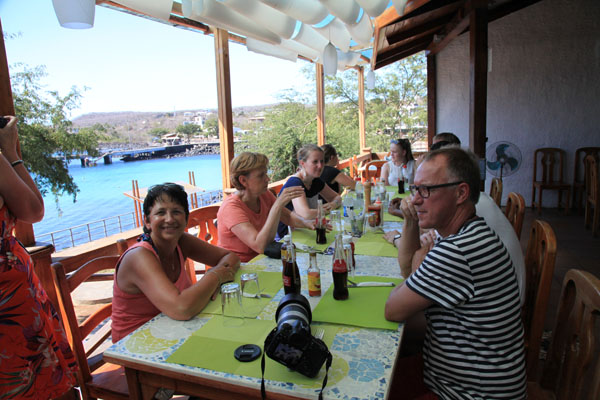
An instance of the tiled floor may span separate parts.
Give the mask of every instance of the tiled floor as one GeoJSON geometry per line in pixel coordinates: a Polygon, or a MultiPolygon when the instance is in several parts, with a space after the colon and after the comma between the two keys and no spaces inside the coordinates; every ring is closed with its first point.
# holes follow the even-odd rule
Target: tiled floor
{"type": "Polygon", "coordinates": [[[548,222],[553,229],[557,240],[557,251],[554,274],[546,317],[545,329],[553,329],[554,321],[560,295],[563,278],[568,270],[572,268],[581,269],[592,273],[600,278],[600,237],[593,237],[590,230],[585,230],[583,211],[572,210],[570,215],[565,215],[562,209],[543,209],[540,216],[530,208],[527,208],[525,216],[521,238],[521,243],[524,255],[533,219],[538,219],[548,222]]]}

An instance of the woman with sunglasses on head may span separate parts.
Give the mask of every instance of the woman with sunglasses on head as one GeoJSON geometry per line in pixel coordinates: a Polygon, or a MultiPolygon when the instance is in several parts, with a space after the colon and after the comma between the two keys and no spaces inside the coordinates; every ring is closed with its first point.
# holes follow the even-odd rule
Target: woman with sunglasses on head
{"type": "Polygon", "coordinates": [[[408,139],[401,139],[399,140],[391,140],[390,146],[391,160],[384,164],[381,171],[381,180],[387,185],[396,186],[399,180],[407,181],[410,185],[414,182],[415,162],[413,157],[410,143],[408,139]]]}
{"type": "MultiPolygon", "coordinates": [[[[304,219],[314,220],[317,216],[317,206],[318,194],[328,202],[323,206],[324,212],[337,208],[341,205],[341,196],[324,183],[320,178],[324,165],[324,153],[322,149],[316,145],[312,144],[307,144],[298,150],[297,155],[299,166],[298,171],[288,179],[280,191],[279,196],[281,196],[288,187],[295,187],[299,186],[304,189],[304,193],[287,204],[285,207],[294,212],[304,219]]],[[[276,235],[280,238],[287,234],[287,226],[280,221],[276,235]]]]}
{"type": "Polygon", "coordinates": [[[185,232],[189,215],[187,195],[182,186],[171,182],[153,186],[149,189],[143,204],[144,234],[139,237],[137,243],[127,249],[117,263],[113,288],[112,319],[112,341],[116,342],[161,312],[176,320],[188,320],[199,313],[220,288],[221,284],[232,280],[240,264],[239,258],[232,252],[210,244],[192,235],[185,232]],[[186,257],[212,267],[197,283],[192,284],[189,276],[185,269],[186,257]]]}

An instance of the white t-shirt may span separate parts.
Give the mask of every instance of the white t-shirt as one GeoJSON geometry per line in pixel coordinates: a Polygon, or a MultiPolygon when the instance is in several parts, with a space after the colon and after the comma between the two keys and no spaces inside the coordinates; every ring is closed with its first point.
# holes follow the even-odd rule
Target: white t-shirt
{"type": "Polygon", "coordinates": [[[524,301],[525,291],[525,268],[523,252],[520,243],[512,226],[502,211],[488,194],[481,192],[479,201],[476,205],[476,214],[484,218],[487,224],[499,237],[504,244],[509,254],[516,272],[521,298],[521,305],[524,301]]]}
{"type": "Polygon", "coordinates": [[[393,186],[396,185],[400,177],[402,177],[402,180],[406,181],[410,184],[414,184],[414,178],[415,170],[414,172],[415,161],[411,160],[404,164],[397,166],[391,160],[387,162],[389,172],[388,177],[388,184],[393,186]]]}

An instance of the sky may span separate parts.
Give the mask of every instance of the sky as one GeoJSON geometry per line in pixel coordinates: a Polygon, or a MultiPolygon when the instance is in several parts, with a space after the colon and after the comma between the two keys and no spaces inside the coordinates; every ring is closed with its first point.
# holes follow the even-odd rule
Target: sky
{"type": "MultiPolygon", "coordinates": [[[[217,108],[217,93],[213,37],[177,28],[99,6],[95,8],[94,28],[81,30],[60,28],[51,0],[0,0],[0,18],[5,36],[5,45],[10,71],[16,71],[15,63],[23,63],[30,67],[45,65],[48,76],[42,81],[46,90],[57,90],[63,97],[74,86],[84,90],[80,109],[73,110],[71,118],[94,112],[139,111],[173,111],[190,109],[217,108]]],[[[245,46],[229,42],[232,97],[232,107],[277,103],[277,94],[286,89],[292,88],[300,90],[308,84],[300,70],[308,63],[299,59],[296,63],[250,52],[245,46]]]]}

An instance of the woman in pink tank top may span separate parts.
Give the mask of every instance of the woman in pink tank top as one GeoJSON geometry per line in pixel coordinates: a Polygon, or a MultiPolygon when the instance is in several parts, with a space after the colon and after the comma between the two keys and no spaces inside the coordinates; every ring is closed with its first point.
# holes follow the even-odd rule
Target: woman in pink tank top
{"type": "Polygon", "coordinates": [[[185,232],[189,213],[187,195],[182,186],[171,183],[152,186],[149,190],[143,205],[144,219],[144,234],[121,256],[116,269],[113,290],[112,321],[112,341],[116,342],[161,312],[176,320],[187,320],[198,314],[217,292],[223,282],[232,281],[240,263],[239,259],[234,253],[213,245],[185,232]],[[184,264],[186,258],[213,266],[202,279],[192,285],[184,264]]]}

